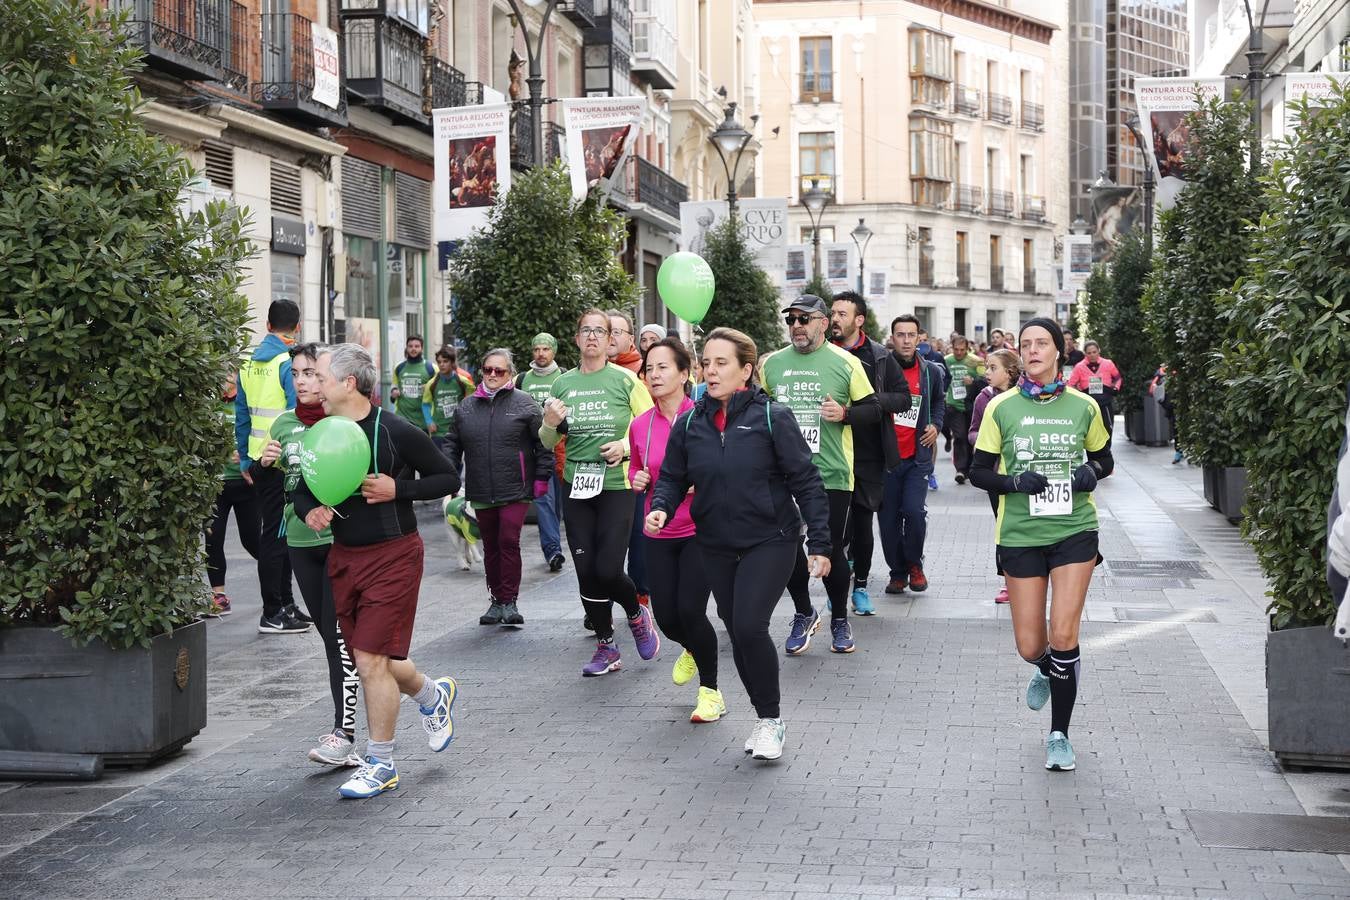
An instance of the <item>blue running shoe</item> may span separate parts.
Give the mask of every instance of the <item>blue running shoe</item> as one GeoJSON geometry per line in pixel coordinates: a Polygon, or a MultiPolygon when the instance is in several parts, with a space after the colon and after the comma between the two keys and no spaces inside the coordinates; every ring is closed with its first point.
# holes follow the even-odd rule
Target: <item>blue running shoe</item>
{"type": "Polygon", "coordinates": [[[1047,770],[1058,771],[1073,771],[1076,767],[1075,755],[1067,735],[1062,732],[1056,731],[1051,733],[1047,741],[1047,758],[1045,766],[1047,770]]]}
{"type": "Polygon", "coordinates": [[[434,681],[438,689],[439,699],[433,708],[419,707],[423,726],[428,735],[429,748],[434,752],[442,752],[454,740],[454,724],[451,710],[457,694],[457,683],[449,676],[442,676],[434,681]]]}
{"type": "Polygon", "coordinates": [[[862,616],[870,616],[875,614],[874,608],[869,596],[868,590],[864,587],[853,589],[852,596],[852,602],[855,613],[862,616]]]}
{"type": "Polygon", "coordinates": [[[852,653],[855,649],[850,622],[846,619],[833,619],[831,623],[832,640],[831,651],[837,653],[852,653]]]}
{"type": "Polygon", "coordinates": [[[811,614],[794,614],[791,630],[785,645],[785,650],[788,655],[799,655],[808,649],[811,637],[817,631],[821,624],[819,612],[812,608],[811,614]]]}
{"type": "Polygon", "coordinates": [[[397,788],[399,781],[394,764],[390,761],[383,761],[368,756],[350,779],[339,788],[340,797],[351,799],[364,799],[397,788]]]}
{"type": "Polygon", "coordinates": [[[1043,708],[1050,698],[1050,683],[1048,678],[1037,669],[1032,676],[1026,691],[1026,703],[1031,710],[1037,711],[1043,708]]]}
{"type": "Polygon", "coordinates": [[[928,477],[928,487],[930,491],[937,491],[939,488],[937,479],[935,474],[930,474],[928,477]]]}

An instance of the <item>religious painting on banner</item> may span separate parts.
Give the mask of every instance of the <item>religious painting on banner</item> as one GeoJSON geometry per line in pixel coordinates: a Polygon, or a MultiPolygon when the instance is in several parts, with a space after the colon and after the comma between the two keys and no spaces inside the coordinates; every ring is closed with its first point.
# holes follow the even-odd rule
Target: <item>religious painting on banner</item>
{"type": "Polygon", "coordinates": [[[1093,259],[1098,262],[1110,260],[1113,256],[1116,243],[1133,229],[1142,219],[1142,191],[1137,187],[1122,185],[1123,186],[1094,187],[1091,192],[1092,217],[1094,230],[1093,259]]]}
{"type": "Polygon", "coordinates": [[[435,238],[438,243],[463,240],[487,224],[491,207],[499,195],[509,190],[511,178],[509,128],[509,104],[461,107],[434,110],[435,183],[433,192],[435,238]]]}
{"type": "Polygon", "coordinates": [[[566,138],[566,161],[570,175],[573,199],[580,203],[592,188],[599,187],[603,196],[608,196],[615,184],[625,179],[624,164],[638,135],[639,127],[646,109],[646,98],[608,97],[570,98],[561,101],[566,138]]]}
{"type": "Polygon", "coordinates": [[[1223,96],[1224,78],[1201,78],[1175,77],[1171,78],[1139,78],[1135,81],[1140,130],[1145,142],[1145,157],[1153,163],[1157,179],[1156,201],[1160,210],[1170,208],[1185,185],[1185,164],[1192,147],[1187,116],[1198,108],[1199,99],[1205,101],[1223,96]]]}

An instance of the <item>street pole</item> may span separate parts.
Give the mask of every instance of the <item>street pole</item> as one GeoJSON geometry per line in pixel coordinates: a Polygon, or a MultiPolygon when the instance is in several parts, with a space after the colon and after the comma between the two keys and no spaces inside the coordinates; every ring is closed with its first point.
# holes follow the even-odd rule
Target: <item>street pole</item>
{"type": "Polygon", "coordinates": [[[857,279],[857,292],[861,297],[864,293],[865,280],[864,276],[865,262],[865,253],[873,233],[871,229],[866,226],[864,217],[860,217],[858,225],[849,233],[859,253],[859,269],[857,279]]]}
{"type": "MultiPolygon", "coordinates": [[[[525,39],[528,67],[526,80],[529,91],[528,105],[530,110],[532,135],[532,161],[535,166],[542,166],[544,161],[542,109],[544,105],[543,89],[544,81],[541,68],[541,60],[544,41],[550,19],[558,0],[547,0],[535,44],[531,44],[529,32],[516,0],[507,0],[525,39]]],[[[538,6],[542,0],[524,0],[529,6],[538,6]]]]}
{"type": "Polygon", "coordinates": [[[818,179],[812,179],[810,189],[801,195],[800,201],[806,209],[812,225],[813,265],[813,282],[819,277],[820,263],[820,221],[823,215],[823,210],[830,200],[830,196],[828,192],[820,190],[818,179]]]}
{"type": "Polygon", "coordinates": [[[1152,167],[1145,158],[1145,169],[1143,189],[1144,193],[1145,215],[1145,230],[1146,253],[1151,259],[1153,251],[1153,225],[1155,194],[1156,183],[1152,167]]]}
{"type": "Polygon", "coordinates": [[[1261,160],[1261,83],[1264,77],[1263,67],[1265,55],[1263,48],[1264,21],[1270,0],[1264,0],[1258,22],[1253,16],[1250,0],[1243,0],[1249,24],[1249,40],[1246,54],[1248,61],[1248,71],[1247,76],[1249,99],[1251,103],[1252,141],[1250,152],[1250,170],[1253,175],[1258,171],[1261,160]]]}
{"type": "MultiPolygon", "coordinates": [[[[727,197],[729,217],[735,219],[737,212],[737,200],[736,179],[742,157],[753,134],[744,128],[736,118],[737,102],[731,102],[726,105],[724,112],[724,119],[709,137],[710,142],[718,152],[728,179],[727,197]]],[[[753,127],[760,116],[754,115],[750,120],[753,127]]]]}
{"type": "Polygon", "coordinates": [[[813,226],[813,283],[819,279],[820,259],[820,236],[818,220],[813,226]]]}

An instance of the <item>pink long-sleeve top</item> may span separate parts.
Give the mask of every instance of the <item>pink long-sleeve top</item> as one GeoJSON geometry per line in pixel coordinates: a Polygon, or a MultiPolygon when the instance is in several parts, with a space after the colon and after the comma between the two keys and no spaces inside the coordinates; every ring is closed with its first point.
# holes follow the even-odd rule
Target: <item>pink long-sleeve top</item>
{"type": "Polygon", "coordinates": [[[1090,393],[1090,383],[1092,378],[1100,378],[1103,385],[1115,392],[1119,392],[1122,386],[1122,376],[1118,369],[1112,361],[1105,357],[1099,357],[1099,363],[1097,371],[1093,372],[1086,360],[1081,361],[1075,365],[1068,381],[1068,385],[1085,393],[1090,393]]]}
{"type": "MultiPolygon", "coordinates": [[[[631,420],[628,437],[630,448],[629,480],[645,468],[650,476],[651,484],[645,493],[644,514],[650,513],[653,487],[659,478],[660,468],[673,425],[661,413],[658,405],[631,420]]],[[[696,529],[690,513],[691,495],[686,495],[671,519],[658,536],[646,535],[655,539],[680,539],[694,536],[696,529]]],[[[676,421],[694,406],[694,402],[686,396],[676,415],[676,421]]]]}

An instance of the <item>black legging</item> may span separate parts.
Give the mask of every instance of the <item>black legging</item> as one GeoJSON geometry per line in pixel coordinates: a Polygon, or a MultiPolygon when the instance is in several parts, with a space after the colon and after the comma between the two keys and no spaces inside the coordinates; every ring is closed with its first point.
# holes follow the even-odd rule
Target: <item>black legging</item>
{"type": "Polygon", "coordinates": [[[570,497],[571,483],[564,481],[564,518],[567,542],[573,558],[584,607],[599,640],[610,640],[613,636],[612,602],[618,602],[630,618],[639,614],[635,585],[624,572],[624,563],[635,506],[632,493],[625,490],[607,490],[590,499],[578,500],[570,497]]]}
{"type": "Polygon", "coordinates": [[[731,638],[733,659],[742,682],[759,718],[778,718],[780,714],[779,666],[777,649],[769,634],[770,618],[783,592],[793,556],[799,549],[795,538],[778,537],[745,551],[731,551],[700,542],[699,546],[719,614],[731,638]]]}
{"type": "Polygon", "coordinates": [[[251,470],[261,523],[258,563],[258,574],[263,606],[263,616],[274,617],[285,607],[293,604],[292,579],[286,539],[281,530],[285,505],[284,474],[276,467],[254,465],[251,470]]]}
{"type": "Polygon", "coordinates": [[[253,490],[249,484],[241,478],[225,479],[217,497],[211,521],[206,530],[205,537],[207,556],[207,573],[211,587],[224,587],[227,565],[224,549],[225,538],[230,510],[234,510],[236,525],[240,541],[251,557],[257,560],[259,552],[259,528],[260,518],[253,490]]]}
{"type": "Polygon", "coordinates": [[[337,622],[331,584],[327,574],[327,561],[330,545],[310,547],[288,547],[289,561],[306,607],[323,641],[327,660],[331,694],[334,705],[334,727],[350,735],[355,735],[357,697],[359,678],[357,670],[348,652],[337,622]]]}
{"type": "Polygon", "coordinates": [[[970,418],[970,412],[965,409],[956,409],[948,406],[946,414],[946,421],[951,426],[953,449],[953,463],[957,473],[964,477],[968,477],[972,460],[973,450],[968,437],[970,418]]]}
{"type": "MultiPolygon", "coordinates": [[[[851,518],[852,496],[851,491],[827,490],[832,551],[830,557],[831,571],[823,580],[830,606],[832,619],[847,618],[848,598],[851,576],[848,566],[846,546],[851,518]]],[[[809,565],[804,548],[799,545],[795,564],[787,583],[797,613],[809,615],[812,609],[809,597],[809,565]]]]}
{"type": "Polygon", "coordinates": [[[660,629],[666,636],[689,651],[697,664],[700,686],[715,690],[717,686],[718,649],[716,632],[706,614],[710,589],[702,557],[693,537],[677,539],[645,538],[647,573],[651,587],[651,608],[660,629]]]}
{"type": "Polygon", "coordinates": [[[852,504],[849,542],[847,555],[852,561],[852,572],[855,588],[865,588],[869,579],[874,550],[875,539],[873,524],[875,513],[865,505],[855,500],[852,504]]]}

